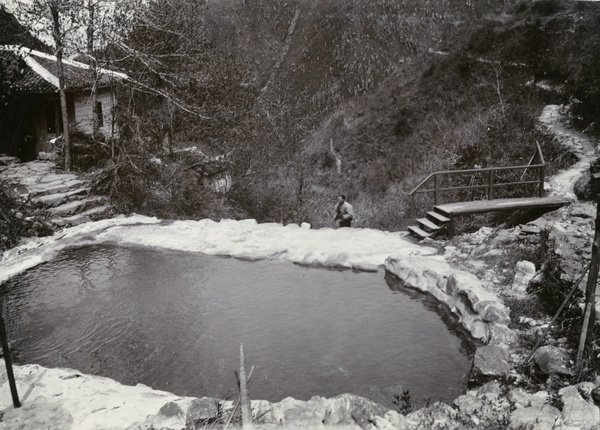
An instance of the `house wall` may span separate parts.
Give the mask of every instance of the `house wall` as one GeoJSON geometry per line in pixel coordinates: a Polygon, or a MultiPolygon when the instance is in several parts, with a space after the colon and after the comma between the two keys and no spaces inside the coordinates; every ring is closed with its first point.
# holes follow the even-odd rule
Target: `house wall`
{"type": "MultiPolygon", "coordinates": [[[[78,129],[86,133],[91,135],[93,131],[93,108],[91,100],[91,93],[87,91],[76,94],[74,98],[74,105],[75,123],[78,129]]],[[[112,110],[114,106],[114,98],[110,89],[100,89],[97,94],[97,101],[100,103],[102,112],[102,124],[99,131],[106,136],[112,136],[113,132],[112,121],[112,110]]]]}

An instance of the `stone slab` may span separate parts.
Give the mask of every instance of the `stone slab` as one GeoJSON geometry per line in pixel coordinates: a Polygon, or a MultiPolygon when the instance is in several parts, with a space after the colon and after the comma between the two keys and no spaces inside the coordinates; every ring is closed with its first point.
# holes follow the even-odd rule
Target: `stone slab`
{"type": "Polygon", "coordinates": [[[85,186],[85,182],[81,180],[77,179],[66,181],[58,181],[42,184],[38,184],[29,186],[29,193],[32,197],[37,196],[50,194],[61,193],[67,192],[74,189],[83,187],[85,186]]]}
{"type": "Polygon", "coordinates": [[[51,208],[47,211],[53,216],[58,217],[62,217],[76,214],[83,211],[91,206],[95,204],[99,204],[103,200],[100,196],[91,198],[69,202],[53,208],[51,208]]]}
{"type": "Polygon", "coordinates": [[[48,194],[35,197],[31,199],[34,203],[39,203],[45,206],[53,207],[64,203],[73,197],[89,193],[90,189],[87,187],[82,187],[74,190],[61,193],[48,194]]]}

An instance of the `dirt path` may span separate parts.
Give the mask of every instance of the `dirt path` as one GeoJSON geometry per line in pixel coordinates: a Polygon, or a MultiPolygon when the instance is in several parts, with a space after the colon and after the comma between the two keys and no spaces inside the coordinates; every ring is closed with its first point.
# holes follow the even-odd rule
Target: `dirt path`
{"type": "Polygon", "coordinates": [[[559,142],[574,153],[580,160],[572,166],[549,179],[548,182],[550,187],[549,194],[562,196],[576,200],[576,197],[573,190],[575,182],[583,173],[589,169],[590,165],[597,157],[595,149],[595,145],[587,135],[571,128],[568,123],[568,108],[557,105],[548,105],[544,109],[539,119],[540,124],[556,136],[559,142]]]}

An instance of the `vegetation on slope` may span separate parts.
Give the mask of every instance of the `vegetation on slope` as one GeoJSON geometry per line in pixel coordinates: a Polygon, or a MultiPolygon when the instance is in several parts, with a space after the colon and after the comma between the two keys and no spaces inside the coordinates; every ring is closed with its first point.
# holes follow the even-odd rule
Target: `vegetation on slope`
{"type": "MultiPolygon", "coordinates": [[[[125,31],[101,53],[103,66],[125,70],[132,79],[121,91],[116,120],[120,130],[119,140],[101,143],[107,150],[98,188],[110,194],[122,210],[175,218],[222,217],[253,217],[259,221],[310,222],[314,227],[329,226],[336,194],[344,191],[355,206],[358,226],[398,230],[429,208],[426,200],[413,207],[406,193],[434,170],[528,164],[538,141],[552,170],[573,161],[536,122],[543,106],[549,103],[572,104],[575,124],[597,133],[598,59],[600,9],[592,3],[549,0],[519,3],[496,0],[455,1],[381,0],[366,2],[358,0],[280,1],[273,0],[202,2],[185,0],[122,3],[125,31]],[[193,145],[210,154],[227,156],[234,185],[225,196],[198,189],[204,176],[189,173],[194,160],[183,162],[177,151],[193,145]]],[[[466,198],[482,198],[476,193],[466,198]]]]}
{"type": "MultiPolygon", "coordinates": [[[[248,4],[232,1],[200,6],[189,14],[190,3],[181,0],[177,9],[154,3],[125,42],[128,49],[147,55],[130,60],[129,70],[139,71],[135,79],[174,95],[170,100],[126,93],[130,101],[121,116],[125,131],[121,151],[156,154],[180,146],[199,145],[231,157],[234,186],[226,197],[215,197],[223,207],[234,207],[238,216],[254,217],[260,221],[311,222],[315,227],[330,225],[332,200],[336,193],[346,192],[358,211],[357,225],[388,229],[403,228],[413,215],[406,192],[434,170],[527,164],[539,141],[552,170],[574,161],[536,123],[543,106],[549,103],[575,103],[576,123],[585,128],[598,116],[590,102],[599,86],[594,73],[598,37],[583,38],[598,29],[598,8],[586,4],[544,1],[507,6],[504,2],[429,2],[426,8],[421,2],[352,2],[331,0],[320,2],[276,2],[264,0],[248,4]],[[141,25],[147,21],[160,22],[160,26],[141,25]]],[[[112,59],[124,54],[118,48],[110,53],[112,59]]],[[[190,217],[194,214],[184,211],[173,215],[190,217]]],[[[177,193],[171,193],[175,205],[177,193]]]]}

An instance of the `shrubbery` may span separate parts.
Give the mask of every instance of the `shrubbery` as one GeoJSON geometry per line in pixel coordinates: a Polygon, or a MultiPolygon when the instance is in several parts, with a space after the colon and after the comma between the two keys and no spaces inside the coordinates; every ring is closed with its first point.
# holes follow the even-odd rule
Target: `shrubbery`
{"type": "MultiPolygon", "coordinates": [[[[386,1],[371,3],[330,1],[307,9],[302,1],[285,5],[266,0],[240,9],[234,4],[196,5],[193,17],[176,8],[192,6],[184,1],[173,2],[173,8],[154,3],[151,12],[161,25],[150,30],[144,24],[130,34],[129,46],[149,56],[126,60],[141,82],[172,96],[168,99],[133,91],[123,91],[117,114],[122,139],[109,169],[112,179],[99,188],[121,199],[122,209],[174,216],[248,216],[260,221],[309,222],[316,227],[329,226],[336,194],[346,193],[358,214],[355,225],[393,230],[400,229],[432,207],[427,197],[412,204],[406,195],[421,180],[435,170],[528,164],[538,141],[549,164],[547,175],[575,160],[550,135],[539,128],[537,121],[543,105],[570,101],[560,86],[576,72],[563,61],[576,51],[552,30],[557,25],[577,25],[570,14],[574,6],[552,1],[518,5],[514,10],[493,10],[487,2],[474,2],[473,8],[441,2],[399,4],[386,1]],[[165,139],[170,149],[186,142],[199,142],[231,156],[232,190],[224,197],[196,188],[199,179],[179,161],[163,156],[165,139]],[[463,19],[461,24],[447,22],[449,9],[463,19]],[[405,10],[412,10],[419,20],[406,22],[405,10]],[[158,166],[147,161],[156,156],[165,164],[158,166]],[[536,85],[542,81],[556,90],[536,85]],[[183,55],[172,57],[184,47],[183,55]]],[[[582,40],[580,56],[588,69],[598,55],[582,40]]],[[[499,191],[497,197],[533,194],[535,190],[522,188],[499,191]]],[[[482,198],[481,192],[449,198],[482,198]]],[[[591,75],[579,74],[585,82],[595,82],[591,75]]],[[[478,179],[473,176],[463,178],[464,184],[478,179]]],[[[585,24],[595,28],[590,18],[585,24]]]]}

